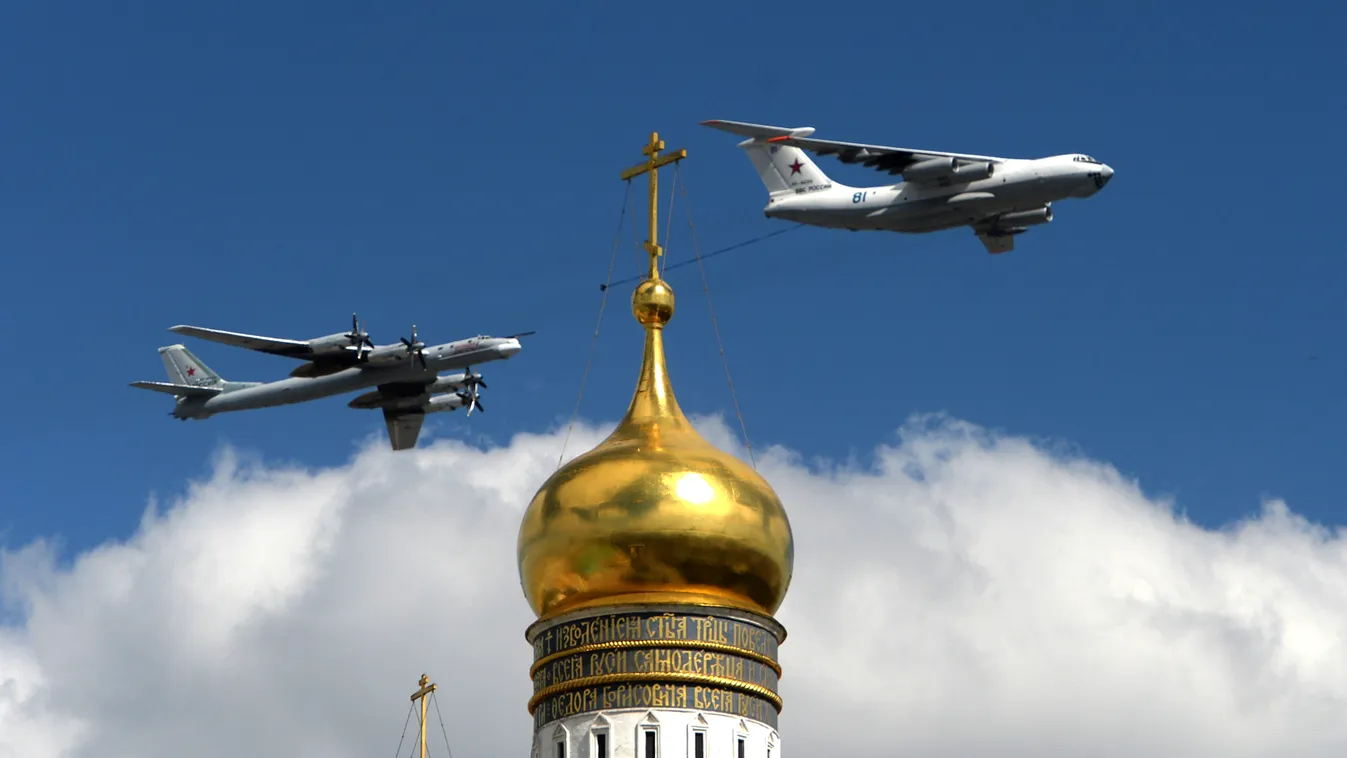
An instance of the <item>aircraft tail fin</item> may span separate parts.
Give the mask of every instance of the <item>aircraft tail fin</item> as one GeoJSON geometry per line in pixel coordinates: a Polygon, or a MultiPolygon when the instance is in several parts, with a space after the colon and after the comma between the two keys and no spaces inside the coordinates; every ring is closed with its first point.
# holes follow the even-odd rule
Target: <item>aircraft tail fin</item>
{"type": "Polygon", "coordinates": [[[831,188],[835,183],[814,162],[806,151],[787,143],[791,138],[803,138],[813,133],[813,127],[788,128],[719,120],[702,122],[707,126],[749,138],[739,144],[747,153],[770,195],[789,194],[801,194],[831,188]]]}
{"type": "Polygon", "coordinates": [[[797,194],[829,188],[832,184],[831,179],[814,163],[806,152],[793,146],[767,143],[757,140],[747,140],[742,144],[770,195],[787,194],[797,194]]]}
{"type": "Polygon", "coordinates": [[[177,344],[158,348],[170,383],[176,385],[206,388],[220,388],[226,383],[223,379],[195,356],[191,351],[181,344],[177,344]]]}

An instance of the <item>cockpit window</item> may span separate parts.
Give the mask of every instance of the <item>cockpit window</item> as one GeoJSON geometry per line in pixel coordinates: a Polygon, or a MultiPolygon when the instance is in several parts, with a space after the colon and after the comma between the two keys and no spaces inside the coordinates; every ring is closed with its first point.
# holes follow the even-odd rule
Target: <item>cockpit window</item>
{"type": "Polygon", "coordinates": [[[1087,155],[1080,154],[1082,155],[1074,155],[1073,160],[1077,162],[1082,162],[1094,164],[1098,164],[1100,162],[1095,159],[1087,155]]]}

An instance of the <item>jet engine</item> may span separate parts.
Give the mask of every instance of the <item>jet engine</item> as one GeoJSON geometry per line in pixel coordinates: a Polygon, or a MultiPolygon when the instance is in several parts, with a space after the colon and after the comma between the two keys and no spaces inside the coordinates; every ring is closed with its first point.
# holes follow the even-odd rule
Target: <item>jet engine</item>
{"type": "Polygon", "coordinates": [[[950,157],[928,159],[916,162],[901,173],[905,181],[917,182],[937,180],[952,175],[957,165],[956,159],[950,157]]]}
{"type": "Polygon", "coordinates": [[[955,170],[952,179],[959,182],[968,181],[977,181],[989,178],[994,174],[994,167],[992,163],[988,162],[980,162],[978,163],[968,163],[958,166],[955,170]]]}
{"type": "Polygon", "coordinates": [[[920,161],[910,166],[901,173],[905,181],[916,182],[929,182],[947,180],[954,182],[971,182],[991,177],[994,172],[993,164],[989,162],[967,163],[960,165],[957,159],[952,157],[941,157],[920,161]]]}
{"type": "Polygon", "coordinates": [[[1051,207],[1044,207],[1025,211],[1003,214],[996,219],[996,226],[1003,229],[1027,227],[1051,222],[1053,217],[1051,207]]]}

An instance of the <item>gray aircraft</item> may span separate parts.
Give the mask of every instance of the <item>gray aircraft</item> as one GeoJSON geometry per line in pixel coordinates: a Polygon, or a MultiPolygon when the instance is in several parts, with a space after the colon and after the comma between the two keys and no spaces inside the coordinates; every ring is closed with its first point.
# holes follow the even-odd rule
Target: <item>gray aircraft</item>
{"type": "Polygon", "coordinates": [[[480,336],[430,347],[419,341],[413,325],[410,339],[402,338],[398,344],[375,345],[353,315],[351,331],[307,340],[276,338],[182,325],[172,327],[170,331],[227,345],[304,360],[286,379],[269,382],[226,381],[180,343],[158,348],[170,382],[136,381],[130,386],[176,396],[176,405],[171,415],[181,420],[202,420],[219,413],[272,407],[315,400],[367,388],[376,388],[355,398],[347,406],[360,409],[382,408],[392,449],[403,450],[415,447],[426,413],[447,412],[466,406],[468,415],[482,408],[477,390],[487,386],[480,375],[472,372],[471,365],[512,357],[521,350],[520,338],[534,333],[529,332],[502,337],[480,336]],[[458,370],[454,375],[438,376],[447,370],[458,370]]]}

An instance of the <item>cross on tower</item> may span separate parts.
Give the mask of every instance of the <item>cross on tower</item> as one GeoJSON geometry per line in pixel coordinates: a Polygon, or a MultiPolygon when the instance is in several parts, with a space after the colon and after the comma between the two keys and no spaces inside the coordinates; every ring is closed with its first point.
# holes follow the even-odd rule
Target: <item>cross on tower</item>
{"type": "Polygon", "coordinates": [[[429,682],[428,676],[424,672],[418,683],[421,688],[409,698],[414,702],[420,699],[420,758],[426,758],[426,721],[427,711],[426,696],[436,691],[436,685],[429,682]]]}
{"type": "Polygon", "coordinates": [[[679,161],[688,156],[684,148],[662,156],[658,153],[666,147],[656,132],[652,132],[649,143],[641,150],[647,157],[646,161],[623,171],[620,177],[624,180],[629,180],[644,173],[649,173],[649,234],[645,247],[650,259],[649,279],[658,279],[658,267],[657,260],[663,251],[658,243],[657,204],[658,181],[657,172],[660,167],[679,161]]]}

